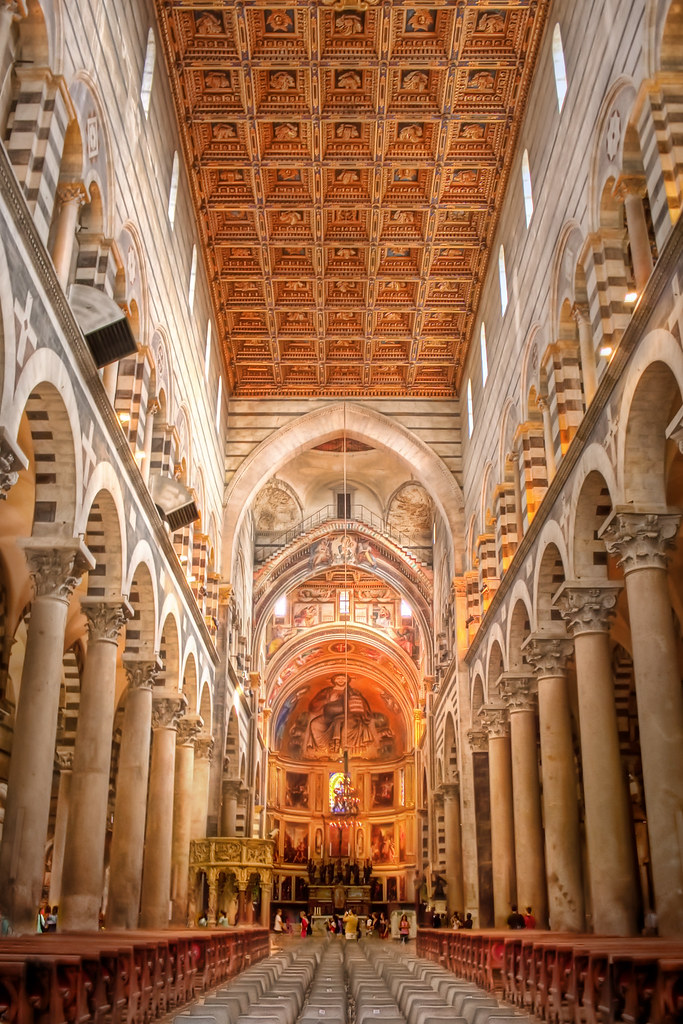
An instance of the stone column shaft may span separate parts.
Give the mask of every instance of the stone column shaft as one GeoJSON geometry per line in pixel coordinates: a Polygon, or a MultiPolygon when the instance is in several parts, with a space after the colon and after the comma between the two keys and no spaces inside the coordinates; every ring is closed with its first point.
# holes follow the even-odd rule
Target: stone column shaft
{"type": "Polygon", "coordinates": [[[239,780],[231,779],[223,780],[223,796],[221,808],[221,835],[226,836],[236,836],[237,804],[238,798],[241,788],[241,784],[239,780]]]}
{"type": "Polygon", "coordinates": [[[194,756],[193,786],[191,828],[191,839],[205,838],[206,834],[209,802],[209,794],[211,759],[213,744],[211,737],[200,736],[195,743],[194,756]]]}
{"type": "Polygon", "coordinates": [[[57,757],[60,764],[60,775],[53,845],[52,868],[50,878],[49,902],[51,906],[60,904],[61,888],[65,846],[66,842],[72,767],[73,756],[70,754],[57,757]]]}
{"type": "Polygon", "coordinates": [[[462,849],[461,834],[460,793],[459,786],[455,783],[444,784],[445,874],[446,872],[448,908],[451,914],[456,910],[462,913],[464,907],[462,849]]]}
{"type": "Polygon", "coordinates": [[[491,803],[491,833],[495,927],[504,927],[510,912],[510,905],[516,901],[514,850],[513,802],[509,726],[505,710],[485,708],[481,712],[489,734],[488,745],[490,797],[491,803]]]}
{"type": "Polygon", "coordinates": [[[529,686],[520,683],[508,699],[512,769],[517,900],[520,908],[531,906],[539,926],[544,927],[547,921],[547,904],[544,849],[537,744],[537,730],[534,699],[529,686]]]}
{"type": "Polygon", "coordinates": [[[51,254],[56,273],[62,288],[66,289],[68,284],[75,239],[76,230],[80,209],[87,197],[82,184],[75,183],[58,186],[57,197],[60,202],[60,206],[51,254]]]}
{"type": "Polygon", "coordinates": [[[176,698],[156,700],[153,712],[153,734],[147,810],[140,923],[142,928],[165,928],[169,924],[171,872],[171,850],[173,826],[173,800],[176,742],[176,717],[180,709],[180,701],[176,698]]]}
{"type": "Polygon", "coordinates": [[[584,393],[586,408],[591,403],[597,389],[597,376],[594,341],[591,327],[589,310],[575,306],[573,312],[578,328],[580,356],[584,393]]]}
{"type": "Polygon", "coordinates": [[[71,786],[67,844],[65,854],[60,907],[60,928],[65,931],[98,931],[102,892],[111,753],[111,741],[115,704],[117,645],[121,627],[133,612],[127,602],[119,598],[113,601],[102,601],[83,598],[80,605],[88,620],[89,640],[82,681],[71,786]]]}
{"type": "Polygon", "coordinates": [[[638,191],[626,190],[624,196],[624,206],[631,252],[636,288],[639,293],[643,290],[648,281],[653,269],[653,261],[645,213],[642,198],[638,191]]]}
{"type": "Polygon", "coordinates": [[[615,607],[621,584],[603,583],[592,585],[572,581],[563,584],[554,601],[561,611],[574,638],[581,741],[581,753],[586,825],[586,836],[591,898],[592,925],[596,933],[626,935],[635,934],[637,881],[632,854],[632,827],[628,815],[620,750],[609,640],[609,620],[615,607]]]}
{"type": "Polygon", "coordinates": [[[41,898],[45,859],[45,849],[50,805],[66,620],[70,596],[83,570],[95,564],[82,542],[29,538],[24,547],[35,590],[27,636],[19,699],[15,721],[0,859],[0,891],[6,895],[8,916],[16,933],[34,932],[37,909],[41,898]]]}
{"type": "Polygon", "coordinates": [[[125,663],[129,681],[126,697],[116,787],[116,797],[110,859],[110,884],[107,911],[107,927],[113,929],[135,929],[138,925],[142,874],[152,714],[152,687],[161,665],[156,658],[147,661],[128,659],[125,663]]]}
{"type": "Polygon", "coordinates": [[[552,425],[550,417],[550,410],[547,400],[539,398],[538,403],[542,413],[543,428],[547,478],[549,484],[555,476],[556,470],[556,460],[553,439],[552,425]]]}
{"type": "Polygon", "coordinates": [[[571,650],[570,640],[531,635],[523,647],[528,660],[537,667],[539,726],[541,752],[546,864],[548,887],[549,926],[553,931],[583,931],[585,926],[579,819],[570,708],[564,667],[571,650]]]}
{"type": "Polygon", "coordinates": [[[172,901],[171,923],[182,926],[187,925],[188,902],[189,854],[190,845],[194,765],[194,737],[201,727],[201,719],[184,718],[179,723],[175,757],[175,767],[173,805],[173,833],[171,853],[172,901]]]}
{"type": "Polygon", "coordinates": [[[646,807],[656,908],[661,936],[683,935],[683,854],[681,846],[683,831],[683,694],[678,668],[678,652],[667,579],[667,552],[673,547],[680,522],[680,512],[657,514],[646,511],[636,512],[630,507],[615,509],[602,528],[601,534],[610,553],[621,555],[628,601],[646,807]]]}
{"type": "Polygon", "coordinates": [[[261,889],[260,923],[262,927],[270,928],[270,912],[272,893],[272,883],[265,883],[261,882],[261,889]]]}

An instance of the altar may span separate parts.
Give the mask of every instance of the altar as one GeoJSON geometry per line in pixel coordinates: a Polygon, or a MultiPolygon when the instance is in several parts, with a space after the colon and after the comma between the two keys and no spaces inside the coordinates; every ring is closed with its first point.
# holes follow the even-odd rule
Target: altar
{"type": "Polygon", "coordinates": [[[308,912],[315,917],[330,916],[334,913],[341,915],[347,910],[352,910],[360,917],[367,917],[370,911],[371,901],[371,885],[346,885],[340,882],[335,884],[310,884],[308,894],[308,912]]]}

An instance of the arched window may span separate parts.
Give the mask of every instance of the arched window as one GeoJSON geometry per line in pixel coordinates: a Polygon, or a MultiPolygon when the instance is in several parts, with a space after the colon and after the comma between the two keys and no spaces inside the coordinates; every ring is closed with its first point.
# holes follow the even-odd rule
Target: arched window
{"type": "Polygon", "coordinates": [[[222,376],[219,377],[216,410],[216,419],[215,417],[216,430],[220,432],[221,412],[222,390],[223,385],[222,376]]]}
{"type": "Polygon", "coordinates": [[[488,361],[485,325],[482,321],[480,332],[480,346],[481,358],[482,380],[482,384],[485,385],[488,375],[488,361]]]}
{"type": "Polygon", "coordinates": [[[188,302],[191,312],[193,309],[196,285],[197,269],[197,252],[196,245],[193,245],[192,253],[190,274],[188,292],[188,302]]]}
{"type": "Polygon", "coordinates": [[[146,51],[142,77],[140,97],[146,118],[149,113],[155,64],[156,50],[156,43],[153,29],[149,28],[146,51]]]}
{"type": "Polygon", "coordinates": [[[529,163],[528,152],[525,148],[522,158],[522,176],[524,203],[527,229],[529,226],[533,211],[533,199],[529,163]]]}
{"type": "Polygon", "coordinates": [[[562,109],[568,86],[563,48],[560,27],[558,22],[554,28],[552,40],[552,52],[554,72],[559,111],[563,110],[562,109]]]}
{"type": "Polygon", "coordinates": [[[211,356],[212,321],[209,319],[207,323],[204,365],[204,373],[205,381],[208,381],[210,368],[211,356]]]}
{"type": "Polygon", "coordinates": [[[174,224],[179,182],[179,159],[178,152],[175,150],[173,158],[171,179],[169,192],[168,211],[168,216],[170,223],[172,229],[174,224]]]}
{"type": "Polygon", "coordinates": [[[501,312],[504,316],[508,303],[508,295],[504,248],[501,244],[499,251],[499,260],[498,258],[501,312]]]}
{"type": "Polygon", "coordinates": [[[471,378],[467,384],[467,406],[468,428],[468,437],[472,436],[474,424],[471,378]]]}

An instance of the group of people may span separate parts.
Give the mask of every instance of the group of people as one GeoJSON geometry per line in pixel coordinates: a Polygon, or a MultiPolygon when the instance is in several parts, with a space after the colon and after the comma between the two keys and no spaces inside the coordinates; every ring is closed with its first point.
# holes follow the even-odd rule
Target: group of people
{"type": "MultiPolygon", "coordinates": [[[[384,912],[373,912],[364,919],[358,916],[353,909],[347,909],[342,916],[334,911],[327,923],[326,928],[330,935],[344,935],[346,940],[358,940],[364,936],[385,939],[391,936],[391,925],[384,912]]],[[[280,907],[275,914],[273,930],[277,935],[287,932],[291,934],[292,929],[280,907]]],[[[312,934],[312,921],[307,911],[300,911],[300,934],[303,939],[312,934]]],[[[407,914],[403,913],[400,919],[398,928],[401,941],[407,944],[410,934],[410,924],[407,914]]]]}
{"type": "Polygon", "coordinates": [[[57,928],[58,910],[58,905],[51,906],[46,903],[39,905],[36,926],[36,933],[56,932],[57,928]]]}
{"type": "Polygon", "coordinates": [[[514,930],[525,929],[532,929],[536,928],[536,919],[530,906],[527,906],[524,915],[519,912],[516,904],[511,905],[511,912],[507,919],[507,927],[514,930]]]}

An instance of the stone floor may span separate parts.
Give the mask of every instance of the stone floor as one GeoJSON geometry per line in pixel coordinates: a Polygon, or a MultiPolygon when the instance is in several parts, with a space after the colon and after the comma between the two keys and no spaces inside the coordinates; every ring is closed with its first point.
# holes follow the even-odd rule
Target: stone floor
{"type": "Polygon", "coordinates": [[[444,1021],[456,1021],[460,1024],[486,1024],[495,1017],[495,1024],[521,1024],[530,1020],[473,984],[459,979],[442,967],[415,955],[413,942],[401,947],[372,939],[351,942],[341,938],[309,939],[278,937],[269,958],[250,968],[173,1019],[180,1024],[311,1024],[315,1021],[331,1024],[369,1024],[375,1018],[383,1024],[439,1024],[444,1021]]]}

